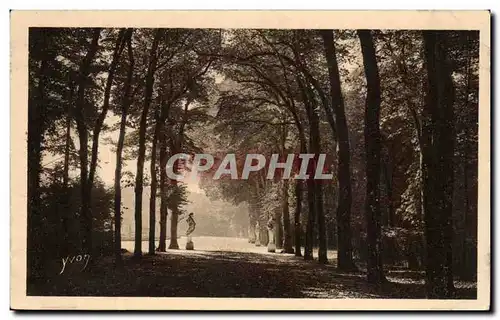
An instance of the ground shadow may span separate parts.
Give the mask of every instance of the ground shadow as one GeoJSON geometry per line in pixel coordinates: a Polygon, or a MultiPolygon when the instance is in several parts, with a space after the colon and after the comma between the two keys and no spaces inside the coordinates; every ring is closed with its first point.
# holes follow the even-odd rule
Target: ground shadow
{"type": "MultiPolygon", "coordinates": [[[[421,274],[414,274],[406,278],[404,273],[393,270],[388,272],[389,282],[382,286],[369,285],[366,281],[363,273],[349,274],[337,272],[335,260],[326,265],[321,265],[316,261],[307,261],[289,254],[268,254],[245,252],[221,251],[198,251],[170,250],[165,253],[159,253],[154,256],[144,256],[139,260],[133,259],[130,253],[125,254],[123,267],[116,268],[111,257],[102,258],[94,264],[91,270],[83,271],[71,271],[28,285],[28,295],[55,296],[85,296],[142,297],[226,297],[299,298],[404,298],[425,299],[425,290],[421,274]]],[[[476,287],[465,287],[457,289],[457,298],[475,299],[476,287]]]]}

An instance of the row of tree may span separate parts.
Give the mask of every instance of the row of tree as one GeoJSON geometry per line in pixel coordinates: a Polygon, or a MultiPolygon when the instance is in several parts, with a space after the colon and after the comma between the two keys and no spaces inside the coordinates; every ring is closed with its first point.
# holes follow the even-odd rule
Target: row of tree
{"type": "Polygon", "coordinates": [[[135,186],[135,256],[141,256],[142,221],[141,217],[144,183],[151,186],[150,209],[150,227],[155,225],[157,196],[160,200],[160,248],[154,248],[155,229],[151,227],[149,253],[154,254],[156,249],[165,252],[167,233],[166,228],[168,209],[172,215],[170,248],[178,248],[176,222],[186,201],[186,186],[167,180],[165,165],[169,155],[184,151],[192,151],[197,148],[185,133],[186,124],[201,122],[206,118],[207,103],[213,79],[206,74],[215,63],[213,58],[201,56],[196,49],[218,50],[221,31],[173,29],[58,29],[37,28],[30,30],[30,70],[28,142],[28,268],[32,276],[44,276],[44,263],[51,257],[65,255],[74,249],[94,254],[104,253],[103,248],[91,241],[96,238],[95,231],[106,225],[106,231],[114,230],[114,244],[117,263],[121,263],[121,218],[122,212],[121,188],[135,186]],[[113,199],[104,210],[95,209],[95,204],[99,199],[94,196],[94,191],[98,186],[99,148],[102,143],[111,144],[116,152],[116,164],[114,188],[105,190],[113,194],[113,199]],[[49,234],[46,220],[54,214],[46,209],[49,200],[45,199],[45,188],[59,189],[57,202],[60,206],[54,226],[61,237],[53,242],[63,243],[54,250],[42,250],[44,239],[57,236],[49,234]],[[66,209],[76,200],[70,190],[78,185],[80,209],[76,212],[66,209]],[[136,159],[136,174],[123,170],[123,161],[136,159]],[[101,132],[115,133],[117,140],[101,138],[101,132]],[[149,177],[144,177],[145,161],[151,164],[149,177]],[[101,217],[108,216],[111,207],[114,212],[114,223],[101,217]],[[60,179],[48,176],[53,170],[58,170],[60,179]],[[75,224],[78,232],[68,227],[68,223],[75,224]],[[119,121],[113,123],[111,115],[119,116],[119,121]],[[50,163],[41,163],[48,158],[50,163]]]}
{"type": "Polygon", "coordinates": [[[202,184],[210,195],[238,202],[247,201],[250,205],[250,241],[267,242],[267,221],[272,215],[277,222],[276,235],[278,248],[297,255],[309,260],[313,258],[313,247],[318,245],[318,261],[326,264],[328,247],[338,249],[337,267],[343,271],[357,270],[355,259],[366,262],[368,281],[374,283],[386,282],[384,266],[403,263],[411,269],[425,269],[429,297],[449,297],[453,295],[453,278],[473,279],[476,273],[477,209],[477,145],[478,33],[474,32],[285,30],[238,30],[232,32],[222,54],[224,77],[214,128],[218,140],[212,148],[234,153],[286,154],[291,153],[333,154],[336,159],[330,169],[337,174],[331,184],[311,180],[270,181],[264,171],[253,174],[248,181],[220,180],[203,180],[202,184]]]}

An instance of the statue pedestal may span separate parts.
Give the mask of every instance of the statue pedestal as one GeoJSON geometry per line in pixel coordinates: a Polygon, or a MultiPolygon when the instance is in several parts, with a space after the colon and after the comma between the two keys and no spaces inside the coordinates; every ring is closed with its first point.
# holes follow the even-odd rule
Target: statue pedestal
{"type": "Polygon", "coordinates": [[[276,248],[274,236],[274,232],[273,230],[269,230],[268,233],[269,239],[267,251],[270,252],[275,252],[276,250],[276,248]]]}
{"type": "Polygon", "coordinates": [[[194,250],[194,244],[192,240],[191,236],[189,236],[187,237],[186,250],[194,250]]]}

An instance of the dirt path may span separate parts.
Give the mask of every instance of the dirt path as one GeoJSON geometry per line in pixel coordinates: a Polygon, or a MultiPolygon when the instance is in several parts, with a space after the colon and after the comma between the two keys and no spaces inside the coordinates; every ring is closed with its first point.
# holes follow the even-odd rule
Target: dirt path
{"type": "MultiPolygon", "coordinates": [[[[110,257],[100,259],[90,271],[69,270],[62,275],[54,277],[43,285],[40,283],[30,288],[29,293],[34,295],[131,296],[182,297],[252,297],[297,298],[305,297],[318,298],[425,298],[422,274],[398,270],[391,270],[388,277],[391,282],[379,288],[370,285],[365,281],[364,274],[345,274],[337,272],[335,268],[336,262],[334,257],[329,265],[320,265],[315,261],[307,261],[289,254],[268,254],[265,248],[248,244],[248,250],[242,252],[234,251],[172,250],[152,256],[144,256],[139,260],[133,259],[131,254],[125,254],[124,268],[116,269],[110,257]]],[[[474,298],[476,288],[459,288],[458,296],[464,298],[474,298]]],[[[203,246],[199,238],[194,241],[198,249],[203,246]]]]}

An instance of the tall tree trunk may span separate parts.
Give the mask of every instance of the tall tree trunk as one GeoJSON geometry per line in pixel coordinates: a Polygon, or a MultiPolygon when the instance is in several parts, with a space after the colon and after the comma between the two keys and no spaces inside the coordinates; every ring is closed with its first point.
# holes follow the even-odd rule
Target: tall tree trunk
{"type": "Polygon", "coordinates": [[[157,182],[156,162],[157,148],[157,142],[160,134],[161,126],[161,121],[159,112],[155,109],[155,121],[156,121],[152,144],[150,169],[151,175],[150,200],[149,227],[149,254],[154,256],[155,252],[155,240],[156,206],[157,182]]]}
{"type": "Polygon", "coordinates": [[[114,188],[115,192],[114,199],[114,247],[115,263],[118,267],[122,264],[121,247],[121,186],[122,164],[122,155],[126,130],[126,122],[128,110],[131,102],[130,97],[134,66],[134,61],[132,45],[131,44],[133,29],[129,29],[127,36],[127,45],[129,65],[126,79],[122,104],[122,110],[120,124],[119,135],[116,153],[116,163],[114,181],[114,188]]]}
{"type": "Polygon", "coordinates": [[[270,240],[268,231],[267,227],[267,223],[269,220],[269,214],[260,212],[259,223],[259,230],[258,228],[260,243],[263,246],[267,246],[270,240]]]}
{"type": "Polygon", "coordinates": [[[124,107],[122,107],[122,112],[120,125],[119,136],[117,147],[116,156],[116,162],[114,182],[114,189],[115,193],[114,198],[114,245],[115,265],[122,265],[121,250],[121,217],[122,219],[121,210],[121,185],[122,163],[122,154],[124,143],[125,134],[126,128],[126,121],[127,115],[126,111],[124,107]]]}
{"type": "Polygon", "coordinates": [[[453,109],[454,90],[448,60],[446,56],[446,35],[435,31],[423,31],[425,59],[428,77],[427,88],[427,99],[424,110],[423,143],[423,170],[424,216],[427,249],[426,264],[426,280],[427,294],[429,298],[450,298],[453,293],[453,281],[451,265],[452,252],[451,245],[451,220],[453,181],[454,122],[453,109]]]}
{"type": "Polygon", "coordinates": [[[174,206],[171,212],[171,229],[170,227],[171,236],[170,240],[169,249],[179,249],[178,240],[177,242],[178,234],[178,224],[179,210],[177,206],[174,206]]]}
{"type": "Polygon", "coordinates": [[[318,221],[319,245],[318,255],[318,259],[320,263],[324,264],[328,263],[327,254],[327,244],[326,229],[326,225],[323,204],[323,195],[322,184],[316,180],[315,185],[315,192],[317,209],[318,221]]]}
{"type": "Polygon", "coordinates": [[[476,176],[477,168],[477,159],[471,155],[475,154],[471,152],[471,141],[468,139],[474,139],[472,130],[470,128],[466,128],[466,133],[464,156],[464,190],[465,196],[464,229],[463,257],[464,265],[463,280],[473,280],[477,274],[477,210],[474,210],[474,206],[477,205],[477,189],[473,187],[477,180],[476,176]],[[473,192],[471,197],[471,188],[473,192]]]}
{"type": "MultiPolygon", "coordinates": [[[[181,152],[183,147],[184,130],[187,120],[187,114],[189,106],[192,101],[192,97],[193,96],[189,95],[185,103],[183,111],[182,118],[180,125],[179,132],[174,136],[170,136],[171,142],[171,146],[172,154],[175,154],[181,152]]],[[[173,207],[171,217],[171,237],[169,247],[169,249],[179,249],[178,240],[177,242],[178,234],[178,228],[179,206],[180,198],[176,198],[173,207]]],[[[178,159],[173,165],[173,171],[175,175],[179,174],[180,161],[178,159]]],[[[178,182],[175,178],[172,181],[174,188],[178,188],[178,182]]]]}
{"type": "MultiPolygon", "coordinates": [[[[466,228],[465,233],[465,244],[466,250],[465,257],[466,261],[465,270],[466,268],[465,278],[469,280],[474,280],[477,275],[478,270],[477,267],[477,239],[478,235],[477,214],[477,194],[478,196],[477,187],[477,171],[478,165],[476,156],[467,155],[468,160],[465,164],[464,175],[468,175],[467,182],[467,188],[465,189],[467,193],[466,200],[466,209],[465,224],[466,228]]],[[[466,141],[466,152],[472,154],[477,155],[477,149],[475,152],[471,152],[471,141],[466,141]]],[[[470,128],[468,135],[473,134],[470,128]]],[[[477,134],[477,124],[475,130],[476,130],[474,134],[477,134]]],[[[470,137],[466,140],[475,138],[474,137],[470,137]]],[[[477,147],[477,140],[476,143],[475,141],[477,147]]]]}
{"type": "Polygon", "coordinates": [[[312,182],[314,193],[314,200],[316,209],[319,238],[319,242],[318,259],[320,263],[328,263],[327,254],[326,231],[323,203],[323,194],[321,182],[314,179],[315,172],[317,168],[316,164],[320,153],[320,141],[319,120],[316,111],[311,109],[310,112],[310,149],[315,155],[314,162],[313,160],[314,166],[311,167],[310,180],[312,182]]]}
{"type": "Polygon", "coordinates": [[[301,89],[306,107],[310,130],[309,141],[309,151],[314,154],[314,158],[309,163],[309,168],[308,172],[309,176],[307,180],[308,190],[309,213],[306,234],[306,244],[304,256],[305,260],[313,260],[314,230],[315,220],[317,214],[319,238],[319,247],[318,258],[320,263],[327,263],[327,252],[326,235],[325,220],[323,206],[322,190],[321,186],[314,178],[317,160],[320,152],[320,142],[319,121],[318,116],[314,107],[315,103],[312,91],[301,84],[301,89]]]}
{"type": "MultiPolygon", "coordinates": [[[[170,235],[170,240],[169,249],[179,249],[178,240],[177,242],[178,234],[178,227],[179,207],[179,203],[180,199],[178,198],[180,195],[175,196],[172,204],[171,216],[170,235]]],[[[173,172],[175,175],[179,174],[179,159],[173,163],[173,172]]],[[[172,188],[175,188],[174,192],[177,192],[178,186],[178,181],[174,179],[169,180],[172,184],[172,188]]],[[[171,150],[173,150],[172,154],[175,154],[179,152],[173,142],[171,145],[171,150]]]]}
{"type": "MultiPolygon", "coordinates": [[[[102,109],[94,124],[92,140],[93,140],[88,180],[88,189],[89,187],[88,195],[91,195],[95,174],[97,168],[99,141],[100,134],[109,108],[110,95],[116,69],[125,43],[124,38],[126,29],[121,29],[118,36],[113,53],[112,60],[108,72],[105,88],[102,109]]],[[[90,202],[87,198],[86,200],[90,202]]]]}
{"type": "Polygon", "coordinates": [[[115,73],[124,44],[125,29],[121,29],[118,36],[113,53],[111,64],[108,73],[104,94],[103,105],[102,110],[95,122],[93,131],[92,144],[91,159],[87,183],[87,190],[86,194],[87,198],[81,200],[90,204],[91,204],[92,199],[91,199],[94,180],[97,167],[99,140],[100,133],[109,108],[109,101],[111,93],[111,89],[115,73]]]}
{"type": "Polygon", "coordinates": [[[295,256],[302,256],[301,251],[301,239],[302,235],[301,218],[300,219],[302,208],[302,195],[303,191],[302,185],[302,181],[296,179],[295,183],[295,187],[294,191],[296,202],[294,217],[294,236],[295,252],[295,256]]]}
{"type": "Polygon", "coordinates": [[[142,256],[142,206],[144,165],[145,155],[145,146],[147,119],[152,97],[154,81],[154,74],[156,69],[157,57],[157,50],[162,29],[157,29],[155,32],[153,41],[149,56],[149,61],[146,79],[144,97],[144,103],[140,121],[139,134],[139,149],[137,163],[137,169],[135,185],[135,239],[134,256],[138,257],[142,256]]]}
{"type": "MultiPolygon", "coordinates": [[[[468,255],[468,244],[467,233],[468,225],[469,201],[469,194],[468,167],[468,143],[467,139],[464,139],[464,152],[463,157],[464,161],[463,178],[464,200],[464,206],[463,221],[462,225],[463,229],[462,236],[462,248],[460,265],[463,265],[460,275],[462,280],[470,280],[473,278],[468,275],[471,275],[470,270],[470,263],[468,255]]],[[[467,136],[467,133],[464,134],[467,136]]]]}
{"type": "Polygon", "coordinates": [[[275,221],[274,232],[274,240],[277,251],[283,249],[284,233],[284,224],[282,219],[284,218],[283,215],[285,208],[288,204],[288,202],[285,206],[284,199],[282,199],[282,202],[280,207],[275,210],[274,217],[275,221]]]}
{"type": "MultiPolygon", "coordinates": [[[[294,215],[294,236],[295,256],[302,256],[301,250],[302,242],[302,237],[301,214],[302,208],[303,186],[303,182],[300,180],[295,180],[294,194],[295,194],[296,203],[294,215]]],[[[297,128],[298,132],[300,151],[303,154],[307,153],[306,139],[303,126],[296,112],[295,104],[293,104],[292,114],[297,128]]]]}
{"type": "Polygon", "coordinates": [[[440,99],[440,109],[441,133],[439,142],[439,148],[442,152],[441,161],[439,161],[439,170],[441,175],[441,179],[443,194],[442,203],[443,223],[445,227],[444,232],[444,237],[446,252],[446,277],[448,296],[452,297],[454,293],[453,266],[453,207],[454,177],[455,129],[454,103],[455,93],[452,77],[452,70],[446,55],[446,46],[447,36],[443,34],[441,40],[443,43],[443,64],[440,71],[439,80],[443,86],[440,99]]]}
{"type": "Polygon", "coordinates": [[[101,32],[101,28],[94,28],[93,37],[89,49],[80,66],[78,80],[78,85],[77,98],[75,104],[75,119],[77,126],[79,141],[80,175],[81,199],[82,199],[81,210],[81,222],[82,246],[87,253],[91,254],[92,250],[92,216],[90,200],[90,188],[87,186],[88,182],[88,133],[85,112],[85,89],[88,83],[88,77],[92,62],[98,49],[98,42],[101,32]]]}
{"type": "MultiPolygon", "coordinates": [[[[160,169],[160,198],[161,202],[160,209],[160,231],[158,251],[161,252],[166,252],[166,244],[167,224],[168,208],[167,204],[166,185],[165,187],[166,181],[166,174],[165,170],[162,166],[160,169]]],[[[164,161],[160,160],[161,164],[164,161]]]]}
{"type": "Polygon", "coordinates": [[[393,170],[392,166],[393,166],[390,159],[387,159],[387,161],[385,164],[384,176],[387,192],[386,199],[387,197],[388,207],[388,211],[387,222],[388,226],[393,227],[394,227],[395,221],[395,215],[393,201],[392,202],[393,194],[393,170]]]}
{"type": "Polygon", "coordinates": [[[283,212],[284,208],[282,205],[282,207],[275,211],[275,223],[276,221],[274,232],[275,241],[276,249],[280,249],[279,250],[283,249],[284,235],[284,227],[282,219],[283,217],[283,212]]]}
{"type": "MultiPolygon", "coordinates": [[[[43,257],[43,251],[39,235],[42,227],[40,186],[40,177],[42,170],[41,163],[43,138],[45,117],[43,111],[45,100],[45,89],[48,66],[48,56],[44,53],[38,71],[38,83],[36,88],[30,88],[28,112],[28,136],[27,143],[28,157],[27,161],[28,173],[28,187],[27,192],[28,198],[27,209],[28,213],[27,218],[28,231],[27,244],[27,258],[28,282],[35,278],[44,276],[43,257]]],[[[42,40],[40,45],[42,51],[47,44],[47,36],[43,31],[42,36],[42,40]]]]}
{"type": "MultiPolygon", "coordinates": [[[[394,208],[392,200],[392,166],[389,154],[383,161],[381,168],[382,172],[383,183],[385,187],[385,201],[384,201],[387,205],[387,215],[384,224],[386,227],[390,228],[394,227],[394,208]]],[[[383,245],[386,245],[386,250],[384,250],[388,253],[384,256],[389,260],[387,262],[390,264],[394,264],[397,258],[396,253],[397,246],[395,237],[390,236],[383,245]]]]}
{"type": "MultiPolygon", "coordinates": [[[[477,239],[474,235],[477,228],[477,221],[471,209],[470,190],[469,191],[470,185],[469,176],[471,172],[470,167],[470,157],[471,153],[470,142],[472,132],[467,124],[468,120],[464,126],[464,148],[463,159],[464,173],[463,177],[464,193],[464,217],[463,222],[464,230],[463,234],[462,255],[463,270],[460,277],[464,280],[473,280],[477,272],[477,266],[476,262],[477,258],[477,252],[475,252],[476,247],[472,239],[477,239]]],[[[470,110],[469,106],[469,102],[471,70],[471,60],[470,37],[468,34],[465,39],[466,43],[466,52],[467,56],[466,60],[465,77],[465,93],[464,110],[470,110]]]]}
{"type": "Polygon", "coordinates": [[[366,161],[366,205],[365,209],[367,229],[368,260],[367,273],[367,280],[372,283],[380,283],[385,281],[382,258],[381,221],[380,198],[380,168],[381,138],[379,125],[381,100],[380,79],[377,64],[374,44],[370,30],[358,30],[358,35],[360,40],[364,64],[364,68],[367,82],[367,93],[365,111],[365,130],[364,130],[366,161]]]}
{"type": "Polygon", "coordinates": [[[337,171],[339,192],[336,217],[337,223],[338,249],[338,269],[348,271],[357,269],[352,258],[351,227],[351,214],[352,192],[350,173],[350,153],[349,136],[345,111],[344,101],[341,89],[341,85],[338,65],[336,57],[335,44],[332,30],[322,30],[321,34],[324,42],[325,54],[328,66],[330,86],[330,93],[334,112],[336,120],[336,129],[338,140],[338,160],[337,171]]]}
{"type": "MultiPolygon", "coordinates": [[[[473,276],[476,268],[473,262],[475,258],[469,255],[470,242],[469,241],[469,232],[471,221],[469,221],[470,204],[469,195],[469,152],[470,154],[469,145],[469,129],[465,125],[464,132],[465,139],[464,137],[463,165],[464,169],[463,178],[464,200],[464,206],[463,229],[461,264],[463,264],[462,272],[460,274],[462,280],[473,280],[473,276]]],[[[468,100],[469,90],[469,68],[470,60],[468,51],[466,74],[466,92],[465,96],[464,109],[467,110],[469,106],[468,100]]]]}
{"type": "Polygon", "coordinates": [[[166,165],[168,160],[167,157],[167,138],[165,124],[166,116],[167,112],[166,106],[162,100],[161,107],[160,117],[161,123],[160,138],[160,195],[161,199],[160,212],[160,237],[159,242],[158,251],[163,252],[167,251],[166,250],[167,218],[168,213],[167,198],[167,180],[166,165]]]}
{"type": "Polygon", "coordinates": [[[262,236],[260,229],[261,231],[261,206],[260,208],[261,190],[260,192],[261,187],[259,181],[255,179],[255,195],[253,200],[253,204],[255,220],[255,243],[254,241],[255,246],[261,246],[262,236]]]}
{"type": "Polygon", "coordinates": [[[253,201],[252,200],[249,204],[249,215],[248,213],[249,218],[248,241],[250,243],[255,243],[256,241],[256,227],[257,219],[255,211],[255,206],[253,201]]]}
{"type": "Polygon", "coordinates": [[[283,180],[283,205],[282,210],[283,208],[282,216],[283,214],[284,234],[284,253],[294,253],[292,241],[291,226],[290,222],[289,201],[288,191],[289,187],[289,180],[283,180]]]}
{"type": "MultiPolygon", "coordinates": [[[[310,177],[306,180],[307,192],[308,213],[305,238],[304,260],[313,260],[314,224],[315,226],[316,211],[315,182],[310,172],[314,171],[310,169],[315,166],[311,164],[314,160],[310,160],[307,172],[310,177]]],[[[313,129],[310,129],[314,126],[312,117],[313,109],[309,95],[301,79],[297,77],[298,82],[309,123],[310,130],[309,139],[309,149],[310,153],[314,153],[314,140],[315,138],[313,129]]]]}
{"type": "MultiPolygon", "coordinates": [[[[70,239],[69,226],[69,221],[70,217],[68,216],[69,212],[70,200],[69,177],[69,164],[70,158],[71,136],[71,124],[72,120],[71,111],[71,106],[73,102],[73,84],[70,78],[69,84],[68,97],[68,104],[66,112],[66,122],[65,145],[64,154],[63,177],[63,195],[64,199],[62,204],[63,208],[63,213],[61,218],[63,233],[63,237],[62,250],[60,256],[67,256],[69,253],[71,246],[72,248],[73,239],[70,239]]],[[[76,218],[75,216],[70,218],[76,218]]]]}
{"type": "MultiPolygon", "coordinates": [[[[289,249],[291,249],[291,241],[285,239],[290,236],[289,214],[288,197],[288,180],[284,179],[281,186],[282,188],[283,196],[280,208],[276,211],[275,218],[275,228],[274,237],[275,245],[277,250],[283,250],[285,246],[285,241],[289,241],[288,242],[289,249]]],[[[281,125],[281,141],[280,150],[283,155],[286,155],[287,152],[286,147],[286,143],[288,132],[286,125],[281,125]]],[[[284,122],[288,121],[287,120],[287,116],[284,112],[283,117],[284,122]]]]}
{"type": "MultiPolygon", "coordinates": [[[[467,177],[466,200],[466,216],[465,220],[466,230],[466,278],[473,280],[477,277],[478,268],[477,261],[478,256],[477,252],[478,228],[478,139],[478,109],[467,107],[469,121],[467,121],[465,134],[467,138],[465,139],[466,143],[465,148],[466,157],[465,164],[464,173],[467,177]]],[[[471,87],[471,81],[472,73],[471,62],[469,62],[468,74],[469,92],[473,90],[477,92],[478,86],[471,87]]],[[[467,40],[469,42],[471,39],[470,34],[467,40]]]]}

